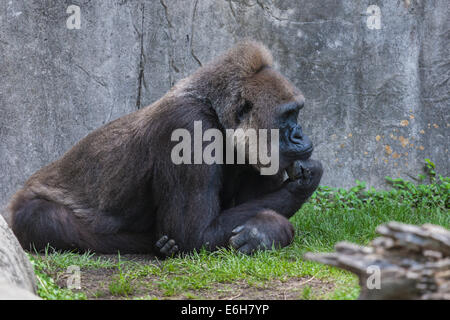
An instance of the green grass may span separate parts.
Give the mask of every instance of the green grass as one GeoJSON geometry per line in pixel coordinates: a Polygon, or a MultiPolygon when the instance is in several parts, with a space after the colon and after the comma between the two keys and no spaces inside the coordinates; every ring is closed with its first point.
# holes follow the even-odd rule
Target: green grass
{"type": "Polygon", "coordinates": [[[122,267],[122,262],[119,253],[117,266],[118,272],[113,278],[109,285],[109,291],[112,295],[119,296],[128,296],[132,294],[135,290],[132,284],[132,274],[124,271],[122,267]]]}
{"type": "Polygon", "coordinates": [[[87,298],[83,292],[73,292],[72,290],[65,288],[60,288],[55,282],[54,278],[58,278],[60,274],[64,272],[70,266],[76,265],[81,268],[111,268],[115,266],[115,264],[109,261],[98,257],[94,259],[94,254],[89,252],[83,254],[79,254],[71,252],[60,252],[47,248],[43,255],[37,255],[27,254],[34,268],[37,280],[38,294],[42,299],[71,300],[76,299],[83,300],[87,298]]]}
{"type": "Polygon", "coordinates": [[[37,292],[40,297],[44,299],[53,300],[84,300],[87,298],[85,294],[81,292],[72,292],[72,290],[66,288],[62,288],[57,285],[54,280],[49,274],[48,264],[46,262],[49,260],[33,256],[29,254],[28,256],[34,268],[35,273],[37,281],[37,285],[38,289],[37,292]]]}
{"type": "MultiPolygon", "coordinates": [[[[140,277],[152,276],[159,278],[155,283],[165,296],[170,296],[191,290],[208,289],[213,289],[216,284],[243,281],[252,286],[259,286],[271,280],[278,280],[285,281],[293,277],[313,276],[317,278],[344,277],[344,272],[337,269],[322,266],[315,263],[301,260],[301,252],[293,248],[279,250],[258,252],[252,256],[248,256],[224,249],[211,253],[203,251],[183,257],[174,258],[163,261],[160,265],[151,265],[138,268],[140,277]]],[[[349,281],[353,277],[348,275],[349,281]]]]}
{"type": "Polygon", "coordinates": [[[118,263],[96,257],[91,254],[60,253],[52,252],[40,257],[31,257],[38,275],[39,296],[48,299],[84,299],[86,295],[57,287],[49,275],[63,271],[70,265],[79,265],[82,269],[113,268],[118,272],[109,281],[109,293],[117,297],[140,298],[131,296],[141,287],[158,292],[158,296],[148,296],[144,298],[184,297],[191,299],[213,296],[220,284],[240,284],[244,283],[253,288],[263,287],[275,280],[283,282],[307,276],[334,283],[335,287],[333,291],[321,292],[307,284],[299,294],[299,299],[354,299],[358,296],[359,290],[356,277],[348,272],[301,259],[304,253],[310,251],[331,251],[336,243],[343,240],[365,245],[376,236],[375,230],[378,225],[393,220],[410,224],[418,224],[431,223],[450,228],[449,202],[450,178],[436,177],[434,173],[427,184],[417,184],[397,179],[387,179],[393,184],[393,189],[385,191],[366,190],[364,183],[358,182],[356,186],[348,190],[325,187],[319,188],[310,200],[291,220],[296,231],[296,238],[291,246],[278,250],[258,252],[251,256],[242,255],[232,250],[224,249],[213,252],[202,250],[191,254],[145,264],[119,259],[118,263]]]}
{"type": "Polygon", "coordinates": [[[82,268],[113,268],[117,266],[117,264],[108,259],[101,257],[96,257],[93,252],[88,252],[80,254],[73,252],[59,252],[52,249],[48,247],[45,251],[42,260],[45,264],[46,269],[50,271],[56,271],[62,269],[66,269],[72,265],[76,265],[82,268]]]}

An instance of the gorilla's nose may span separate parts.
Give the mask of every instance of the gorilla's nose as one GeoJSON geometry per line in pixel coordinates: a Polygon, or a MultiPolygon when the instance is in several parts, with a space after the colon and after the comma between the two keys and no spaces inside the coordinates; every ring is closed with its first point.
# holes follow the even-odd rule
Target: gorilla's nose
{"type": "Polygon", "coordinates": [[[292,130],[290,137],[291,142],[296,143],[294,144],[299,144],[303,142],[303,135],[302,131],[300,127],[297,127],[292,130]]]}

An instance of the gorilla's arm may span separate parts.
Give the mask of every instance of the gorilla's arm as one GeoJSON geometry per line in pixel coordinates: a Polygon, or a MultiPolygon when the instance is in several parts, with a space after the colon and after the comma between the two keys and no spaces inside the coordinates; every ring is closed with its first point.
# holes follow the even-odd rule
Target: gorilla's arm
{"type": "Polygon", "coordinates": [[[323,172],[321,162],[314,160],[307,160],[305,161],[296,161],[291,168],[291,173],[293,176],[286,180],[284,172],[276,175],[268,176],[260,175],[257,171],[247,173],[241,181],[236,199],[236,205],[242,204],[251,200],[258,202],[263,195],[266,202],[259,205],[273,210],[287,218],[293,216],[309,198],[317,188],[323,172]],[[293,195],[292,201],[280,201],[280,199],[288,199],[293,195]]]}
{"type": "Polygon", "coordinates": [[[256,249],[269,248],[273,245],[277,247],[283,247],[289,244],[293,239],[294,229],[287,219],[297,212],[312,194],[319,184],[323,171],[321,162],[313,160],[296,163],[294,170],[294,180],[286,180],[278,190],[241,204],[233,208],[223,211],[205,230],[203,243],[208,243],[211,249],[228,244],[241,252],[250,253],[256,249]]]}
{"type": "MultiPolygon", "coordinates": [[[[310,197],[318,187],[323,173],[323,168],[320,161],[310,159],[308,160],[296,161],[291,168],[290,177],[288,180],[284,181],[280,191],[283,191],[282,199],[286,199],[293,197],[292,201],[280,202],[273,198],[268,207],[276,211],[287,218],[293,216],[310,197]]],[[[272,193],[267,196],[271,197],[272,193]]]]}
{"type": "MultiPolygon", "coordinates": [[[[287,245],[293,240],[294,232],[291,223],[286,219],[294,214],[316,189],[322,173],[322,169],[318,161],[316,166],[311,168],[302,175],[298,175],[296,180],[284,182],[281,187],[277,190],[240,204],[234,207],[223,210],[214,204],[219,202],[219,190],[212,188],[200,188],[203,190],[202,197],[198,197],[198,187],[191,186],[190,190],[185,190],[189,200],[184,206],[183,218],[166,217],[172,221],[177,223],[173,225],[170,231],[162,234],[167,234],[180,244],[180,251],[188,251],[206,246],[209,250],[230,245],[245,253],[249,253],[256,249],[270,246],[282,247],[287,245]]],[[[170,215],[176,215],[175,211],[169,210],[170,215]]]]}
{"type": "Polygon", "coordinates": [[[286,206],[281,203],[296,202],[293,196],[286,192],[285,187],[272,193],[244,203],[232,208],[224,210],[214,219],[209,224],[205,229],[202,235],[202,243],[212,250],[218,247],[226,246],[230,244],[237,249],[243,246],[250,247],[243,251],[248,253],[263,245],[270,247],[272,243],[281,247],[288,245],[292,240],[294,234],[294,230],[286,217],[270,207],[279,207],[276,209],[286,209],[286,206]],[[240,234],[242,239],[234,238],[235,242],[230,241],[232,237],[240,234]],[[254,243],[253,247],[250,243],[254,243]]]}

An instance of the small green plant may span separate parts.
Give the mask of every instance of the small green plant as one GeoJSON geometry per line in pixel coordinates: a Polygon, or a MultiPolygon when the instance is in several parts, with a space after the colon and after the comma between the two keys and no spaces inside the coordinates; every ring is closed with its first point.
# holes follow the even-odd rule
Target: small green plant
{"type": "Polygon", "coordinates": [[[132,284],[131,278],[128,274],[123,271],[122,267],[120,253],[118,256],[118,261],[117,266],[118,270],[118,274],[115,275],[113,279],[110,283],[109,286],[109,290],[112,295],[119,296],[127,296],[133,294],[134,290],[134,288],[132,284]]]}
{"type": "Polygon", "coordinates": [[[421,183],[418,184],[398,178],[385,177],[386,181],[392,185],[391,190],[376,190],[373,188],[366,190],[366,184],[356,179],[356,185],[348,190],[341,188],[334,188],[323,186],[319,187],[311,198],[311,202],[320,208],[327,209],[345,208],[349,210],[354,210],[362,207],[366,205],[372,205],[380,201],[406,204],[414,208],[439,208],[445,210],[449,210],[450,178],[436,175],[435,168],[435,164],[429,159],[425,159],[426,169],[430,183],[428,184],[422,184],[426,177],[420,174],[417,180],[421,183]]]}
{"type": "Polygon", "coordinates": [[[429,177],[431,183],[434,183],[436,180],[436,176],[435,165],[430,159],[426,158],[425,161],[425,170],[427,173],[429,177]]]}
{"type": "Polygon", "coordinates": [[[301,299],[304,300],[311,300],[312,292],[312,290],[311,286],[307,285],[303,288],[303,290],[301,295],[301,299]]]}

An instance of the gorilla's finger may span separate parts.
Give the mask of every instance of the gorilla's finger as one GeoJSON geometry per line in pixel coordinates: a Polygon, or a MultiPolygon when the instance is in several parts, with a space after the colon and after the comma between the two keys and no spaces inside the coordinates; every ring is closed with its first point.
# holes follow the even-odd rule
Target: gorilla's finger
{"type": "Polygon", "coordinates": [[[249,243],[245,244],[236,250],[244,254],[248,254],[248,255],[253,253],[255,249],[254,246],[249,243]]]}
{"type": "Polygon", "coordinates": [[[170,249],[169,254],[171,256],[178,252],[178,247],[179,246],[175,245],[170,249]]]}
{"type": "Polygon", "coordinates": [[[156,247],[160,249],[165,245],[168,240],[168,236],[165,235],[159,239],[156,243],[156,247]]]}
{"type": "Polygon", "coordinates": [[[252,227],[250,230],[249,235],[249,237],[255,239],[259,238],[261,234],[257,228],[256,227],[252,227]]]}
{"type": "Polygon", "coordinates": [[[164,254],[169,255],[169,253],[172,248],[175,244],[175,241],[172,239],[168,241],[160,250],[160,252],[164,254]]]}
{"type": "Polygon", "coordinates": [[[295,167],[295,161],[294,163],[290,165],[290,166],[286,168],[286,172],[289,178],[289,180],[294,181],[296,180],[297,172],[296,174],[295,167]]]}
{"type": "Polygon", "coordinates": [[[304,180],[305,184],[308,184],[308,186],[311,182],[312,176],[311,172],[307,167],[304,172],[304,180]]]}
{"type": "Polygon", "coordinates": [[[232,233],[235,234],[236,234],[242,231],[244,227],[245,226],[241,225],[237,227],[232,230],[232,233]]]}
{"type": "Polygon", "coordinates": [[[269,240],[265,238],[258,244],[257,249],[260,250],[270,250],[272,247],[273,242],[267,241],[269,240]]]}
{"type": "Polygon", "coordinates": [[[249,237],[247,233],[242,233],[242,232],[230,238],[229,242],[232,247],[236,249],[237,249],[243,245],[248,241],[249,237]]]}
{"type": "Polygon", "coordinates": [[[305,178],[310,179],[311,175],[311,172],[309,168],[305,168],[305,178]]]}

